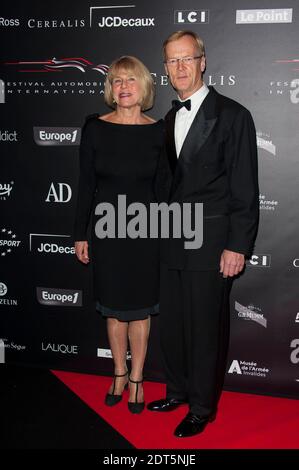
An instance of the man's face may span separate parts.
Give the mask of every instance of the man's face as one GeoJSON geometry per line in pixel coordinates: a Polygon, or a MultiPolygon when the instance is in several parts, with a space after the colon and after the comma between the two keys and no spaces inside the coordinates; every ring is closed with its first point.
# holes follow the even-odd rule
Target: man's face
{"type": "MultiPolygon", "coordinates": [[[[202,86],[202,74],[205,68],[205,56],[194,60],[189,64],[183,63],[181,60],[174,64],[165,63],[165,67],[166,71],[169,76],[172,85],[177,91],[179,95],[183,100],[190,96],[202,86]]],[[[171,42],[166,47],[166,60],[179,58],[194,57],[200,56],[197,45],[194,39],[190,36],[187,35],[177,40],[171,42]]]]}

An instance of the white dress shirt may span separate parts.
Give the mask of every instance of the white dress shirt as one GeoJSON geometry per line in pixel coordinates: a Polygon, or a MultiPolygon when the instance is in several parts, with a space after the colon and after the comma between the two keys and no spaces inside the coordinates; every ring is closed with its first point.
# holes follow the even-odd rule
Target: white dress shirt
{"type": "MultiPolygon", "coordinates": [[[[177,111],[175,121],[175,129],[174,133],[177,156],[178,158],[185,139],[195,117],[203,101],[209,92],[207,85],[204,82],[200,89],[190,96],[191,104],[191,110],[189,111],[184,107],[177,111]]],[[[178,99],[181,101],[186,101],[182,100],[178,99]]]]}

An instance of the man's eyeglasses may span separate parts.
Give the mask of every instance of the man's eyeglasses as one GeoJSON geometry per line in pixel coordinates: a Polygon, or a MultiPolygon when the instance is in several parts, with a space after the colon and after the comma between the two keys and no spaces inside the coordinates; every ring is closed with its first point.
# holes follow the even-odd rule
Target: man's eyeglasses
{"type": "Polygon", "coordinates": [[[200,59],[203,55],[199,55],[201,56],[190,57],[174,58],[167,59],[164,63],[171,67],[174,67],[178,65],[180,61],[183,65],[192,65],[196,59],[200,59]]]}

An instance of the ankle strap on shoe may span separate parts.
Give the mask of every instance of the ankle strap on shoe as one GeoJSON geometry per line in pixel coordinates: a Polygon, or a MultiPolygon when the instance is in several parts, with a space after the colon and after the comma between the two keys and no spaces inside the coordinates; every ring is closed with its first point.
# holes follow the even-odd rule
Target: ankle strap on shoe
{"type": "Polygon", "coordinates": [[[143,383],[143,379],[139,381],[135,381],[133,380],[129,377],[129,381],[132,383],[136,384],[143,383]]]}
{"type": "Polygon", "coordinates": [[[128,370],[126,373],[122,374],[114,374],[114,377],[126,377],[124,376],[128,375],[128,370]]]}

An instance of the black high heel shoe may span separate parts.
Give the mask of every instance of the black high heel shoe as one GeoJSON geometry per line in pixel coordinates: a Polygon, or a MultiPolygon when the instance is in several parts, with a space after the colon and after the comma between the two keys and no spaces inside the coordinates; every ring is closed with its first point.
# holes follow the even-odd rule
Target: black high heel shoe
{"type": "MultiPolygon", "coordinates": [[[[119,375],[115,374],[114,377],[113,382],[113,386],[112,393],[107,393],[105,399],[105,404],[108,406],[113,406],[120,402],[122,399],[122,395],[123,394],[119,395],[114,394],[116,383],[116,379],[119,377],[124,377],[128,375],[128,370],[125,374],[119,375]]],[[[124,387],[124,391],[126,389],[127,391],[128,387],[128,382],[127,382],[124,387]]]]}
{"type": "Polygon", "coordinates": [[[138,414],[142,412],[145,406],[145,402],[139,402],[137,401],[138,397],[138,392],[139,384],[144,382],[142,381],[144,380],[138,381],[133,381],[129,376],[129,382],[132,383],[136,384],[135,401],[133,402],[128,402],[128,408],[130,412],[134,414],[138,414]]]}

